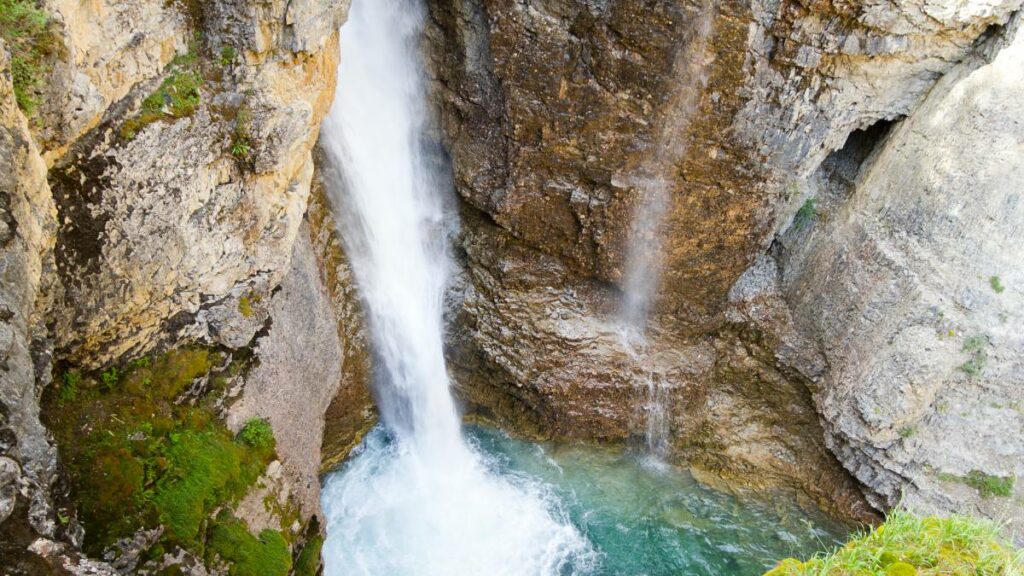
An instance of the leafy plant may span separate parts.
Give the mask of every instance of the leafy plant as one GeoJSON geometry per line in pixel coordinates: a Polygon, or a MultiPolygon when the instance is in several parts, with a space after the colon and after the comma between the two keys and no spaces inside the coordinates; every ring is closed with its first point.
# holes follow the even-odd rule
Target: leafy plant
{"type": "Polygon", "coordinates": [[[120,379],[120,373],[117,367],[110,367],[109,369],[101,373],[101,381],[105,389],[110,390],[116,387],[120,379]]]}
{"type": "Polygon", "coordinates": [[[272,428],[267,420],[259,418],[254,418],[247,421],[239,433],[239,439],[246,444],[254,448],[264,450],[273,450],[275,446],[275,441],[272,428]]]}

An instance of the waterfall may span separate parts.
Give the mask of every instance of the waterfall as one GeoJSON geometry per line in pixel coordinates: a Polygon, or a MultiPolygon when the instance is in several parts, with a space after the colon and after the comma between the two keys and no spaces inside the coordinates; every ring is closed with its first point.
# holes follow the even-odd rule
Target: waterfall
{"type": "MultiPolygon", "coordinates": [[[[681,89],[666,109],[651,155],[630,180],[637,197],[631,221],[623,278],[623,295],[619,319],[619,330],[623,344],[637,365],[644,365],[648,346],[647,334],[649,317],[660,287],[663,249],[662,238],[667,211],[670,207],[673,169],[687,151],[686,129],[698,107],[701,94],[706,83],[707,48],[715,17],[715,7],[711,0],[704,0],[691,35],[675,58],[674,69],[681,89]]],[[[666,456],[669,444],[669,395],[661,378],[648,370],[637,388],[643,398],[640,406],[646,451],[657,459],[666,456]]]]}
{"type": "Polygon", "coordinates": [[[450,270],[448,243],[455,221],[447,180],[438,169],[426,137],[430,122],[419,46],[425,9],[415,0],[355,0],[343,31],[338,92],[322,128],[322,145],[330,165],[324,176],[367,315],[377,366],[375,393],[384,426],[368,437],[343,469],[326,480],[321,500],[328,526],[323,558],[327,576],[380,575],[553,575],[586,573],[597,555],[570,522],[567,513],[545,485],[528,477],[499,477],[484,457],[464,440],[443,356],[443,297],[450,270]]]}

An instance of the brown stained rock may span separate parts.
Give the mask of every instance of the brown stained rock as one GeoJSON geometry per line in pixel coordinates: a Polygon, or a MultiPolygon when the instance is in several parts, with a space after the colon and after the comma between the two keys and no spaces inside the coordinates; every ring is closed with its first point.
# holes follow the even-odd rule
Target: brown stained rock
{"type": "Polygon", "coordinates": [[[354,277],[342,248],[342,242],[326,196],[321,178],[317,176],[314,181],[307,217],[312,245],[321,279],[330,298],[332,314],[340,344],[340,383],[325,412],[323,437],[320,449],[320,472],[326,472],[341,463],[377,421],[376,409],[371,393],[372,378],[371,357],[365,323],[354,277]]]}

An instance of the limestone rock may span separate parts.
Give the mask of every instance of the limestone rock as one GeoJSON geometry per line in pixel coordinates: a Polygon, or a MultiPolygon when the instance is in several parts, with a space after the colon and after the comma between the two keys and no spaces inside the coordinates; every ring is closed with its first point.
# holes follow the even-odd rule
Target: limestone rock
{"type": "Polygon", "coordinates": [[[784,235],[785,291],[797,320],[820,341],[828,366],[818,383],[817,398],[832,448],[882,507],[900,502],[931,512],[973,511],[1004,520],[1013,518],[1019,538],[1021,482],[1005,498],[964,485],[969,476],[1016,479],[1024,477],[1024,434],[1020,392],[1024,379],[1024,338],[1019,329],[1024,308],[1024,263],[1020,243],[1024,222],[1020,193],[1024,184],[1024,130],[1021,91],[1024,85],[1024,33],[1018,17],[1005,35],[945,76],[910,117],[896,126],[861,170],[847,199],[802,235],[784,235]]]}

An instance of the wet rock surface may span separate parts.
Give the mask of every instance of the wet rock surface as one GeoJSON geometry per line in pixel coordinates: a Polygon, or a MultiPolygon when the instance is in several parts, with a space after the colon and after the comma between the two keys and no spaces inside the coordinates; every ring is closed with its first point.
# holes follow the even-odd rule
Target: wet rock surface
{"type": "MultiPolygon", "coordinates": [[[[1014,367],[1020,354],[1014,339],[998,339],[993,307],[984,331],[972,321],[954,330],[985,333],[984,347],[964,352],[966,334],[942,343],[933,329],[914,328],[925,267],[974,258],[1005,272],[970,272],[975,288],[933,277],[930,290],[970,309],[1004,304],[987,284],[1020,268],[989,255],[972,234],[1019,237],[1020,220],[997,177],[981,177],[1014,164],[990,145],[972,144],[993,167],[946,172],[927,149],[883,138],[915,120],[940,135],[929,102],[968,89],[981,104],[956,115],[962,127],[994,115],[984,89],[963,84],[965,75],[1009,42],[1020,2],[872,4],[689,2],[593,2],[435,0],[429,41],[444,133],[451,149],[456,187],[465,204],[461,245],[466,272],[455,291],[450,356],[471,413],[540,437],[623,439],[643,435],[652,379],[671,408],[670,428],[677,457],[742,482],[794,484],[829,499],[851,516],[871,516],[862,492],[876,509],[887,509],[907,489],[924,509],[969,509],[998,518],[1017,503],[984,497],[965,483],[933,481],[946,465],[956,469],[942,477],[969,479],[972,464],[998,480],[1019,475],[1015,445],[1021,437],[1008,407],[1021,377],[1003,367],[978,397],[1000,424],[986,434],[980,460],[946,456],[938,436],[900,438],[934,417],[941,394],[959,394],[967,375],[956,367],[991,353],[1014,367]],[[623,345],[621,308],[631,223],[654,177],[669,188],[658,261],[664,268],[643,355],[623,345]],[[975,201],[958,174],[970,173],[995,202],[1010,202],[995,231],[972,215],[960,226],[941,220],[937,206],[975,201]],[[892,257],[890,235],[913,234],[912,243],[947,247],[939,258],[911,255],[920,268],[868,268],[892,257]],[[903,184],[862,192],[858,172],[869,156],[881,149],[908,164],[885,166],[903,184]],[[859,340],[848,321],[866,331],[887,313],[893,328],[859,340]],[[816,229],[817,215],[845,213],[847,228],[816,229]],[[861,219],[888,222],[897,201],[907,217],[862,233],[861,219]],[[907,409],[899,421],[856,416],[860,411],[891,413],[897,401],[907,409]],[[937,370],[948,376],[944,383],[927,377],[937,370]],[[658,133],[667,124],[682,134],[658,133]],[[652,156],[663,166],[652,174],[652,156]]],[[[961,438],[947,415],[943,438],[961,438]]]]}

